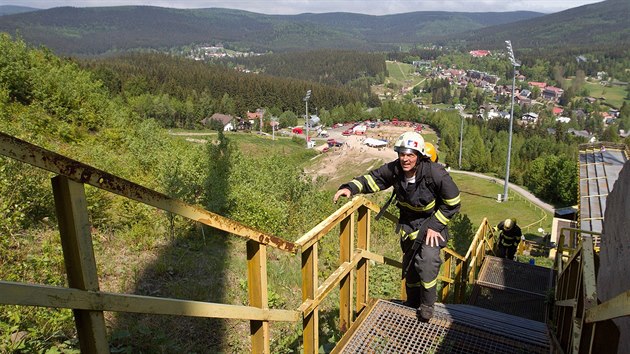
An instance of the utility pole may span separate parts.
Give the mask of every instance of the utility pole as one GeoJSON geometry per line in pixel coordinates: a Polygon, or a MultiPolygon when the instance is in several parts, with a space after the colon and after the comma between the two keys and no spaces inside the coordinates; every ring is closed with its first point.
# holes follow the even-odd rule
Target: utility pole
{"type": "Polygon", "coordinates": [[[513,80],[511,100],[511,109],[509,127],[509,135],[506,168],[506,172],[504,185],[503,202],[508,202],[508,189],[510,169],[510,163],[511,151],[513,128],[513,123],[515,86],[515,82],[516,68],[522,65],[516,61],[513,51],[512,45],[510,40],[506,40],[505,42],[507,46],[508,53],[510,61],[513,67],[513,80]]]}
{"type": "Polygon", "coordinates": [[[308,106],[308,100],[310,99],[311,91],[312,90],[307,90],[306,95],[303,99],[305,101],[306,109],[305,124],[306,128],[305,133],[306,131],[306,145],[307,149],[310,148],[309,139],[309,125],[308,106]]]}

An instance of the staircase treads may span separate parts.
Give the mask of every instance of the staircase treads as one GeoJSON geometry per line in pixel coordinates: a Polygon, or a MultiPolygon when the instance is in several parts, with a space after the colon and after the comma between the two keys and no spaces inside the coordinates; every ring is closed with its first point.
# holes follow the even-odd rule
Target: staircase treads
{"type": "Polygon", "coordinates": [[[476,283],[485,286],[500,289],[514,290],[541,296],[545,297],[551,286],[552,273],[550,269],[525,263],[516,262],[511,260],[491,256],[487,256],[484,261],[476,283]]]}
{"type": "Polygon", "coordinates": [[[524,319],[518,318],[520,325],[512,327],[510,323],[516,321],[507,315],[499,327],[490,324],[488,320],[502,315],[483,309],[474,310],[456,307],[465,305],[446,305],[436,304],[434,318],[426,324],[417,319],[415,310],[393,302],[378,300],[365,318],[352,333],[352,338],[342,340],[343,347],[335,350],[344,353],[488,353],[492,354],[521,352],[534,353],[548,353],[549,349],[548,341],[529,326],[537,326],[528,322],[524,325],[524,319]]]}

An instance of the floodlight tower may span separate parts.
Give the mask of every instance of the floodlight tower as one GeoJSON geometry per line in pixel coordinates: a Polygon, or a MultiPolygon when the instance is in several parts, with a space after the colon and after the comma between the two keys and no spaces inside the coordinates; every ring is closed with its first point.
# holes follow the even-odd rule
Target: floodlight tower
{"type": "Polygon", "coordinates": [[[513,67],[513,79],[511,101],[511,109],[509,125],[509,133],[508,146],[506,168],[506,172],[504,185],[503,202],[506,202],[508,199],[508,189],[510,169],[510,162],[511,152],[512,138],[514,106],[515,84],[516,68],[522,65],[516,61],[513,51],[512,45],[510,40],[506,40],[505,42],[507,46],[508,53],[510,61],[513,67]]]}

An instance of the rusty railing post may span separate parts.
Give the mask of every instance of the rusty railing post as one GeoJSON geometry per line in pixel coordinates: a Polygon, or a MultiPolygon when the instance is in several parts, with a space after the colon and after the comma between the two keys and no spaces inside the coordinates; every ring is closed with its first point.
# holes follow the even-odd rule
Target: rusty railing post
{"type": "MultiPolygon", "coordinates": [[[[248,283],[248,294],[250,306],[256,307],[264,309],[268,309],[267,259],[267,246],[251,239],[246,242],[247,253],[248,283]]],[[[269,321],[263,320],[250,320],[250,332],[252,348],[252,353],[270,353],[270,343],[269,321]]]]}
{"type": "MultiPolygon", "coordinates": [[[[85,192],[83,184],[72,181],[63,176],[57,176],[51,179],[62,246],[69,287],[78,289],[99,292],[99,287],[97,270],[90,230],[91,226],[89,220],[85,192]]],[[[104,316],[102,311],[77,310],[73,311],[81,352],[86,353],[109,353],[104,316]]]]}
{"type": "MultiPolygon", "coordinates": [[[[369,263],[367,259],[363,259],[357,264],[356,280],[357,278],[356,301],[356,310],[358,314],[367,306],[369,299],[369,263]]],[[[357,247],[369,251],[371,234],[370,235],[371,225],[370,211],[367,207],[363,206],[358,209],[358,222],[357,229],[358,233],[357,242],[357,247]]]]}
{"type": "MultiPolygon", "coordinates": [[[[314,244],[302,251],[301,267],[302,279],[302,301],[304,302],[310,299],[315,299],[316,292],[318,287],[318,280],[317,276],[318,268],[317,262],[318,254],[318,243],[314,244]]],[[[316,308],[303,318],[303,353],[308,354],[313,354],[318,353],[318,308],[316,308]]]]}
{"type": "MultiPolygon", "coordinates": [[[[444,262],[442,268],[443,277],[450,279],[454,279],[451,276],[451,264],[453,257],[450,253],[443,252],[444,258],[444,262]]],[[[451,288],[451,283],[446,281],[442,281],[442,288],[439,294],[439,301],[442,302],[447,298],[450,292],[451,288]]]]}
{"type": "MultiPolygon", "coordinates": [[[[352,307],[351,303],[352,299],[352,272],[350,272],[340,280],[339,288],[340,286],[339,323],[339,327],[342,332],[346,332],[351,323],[352,317],[352,307]]],[[[354,215],[351,214],[340,222],[340,265],[346,262],[350,262],[353,254],[354,219],[354,215]]]]}

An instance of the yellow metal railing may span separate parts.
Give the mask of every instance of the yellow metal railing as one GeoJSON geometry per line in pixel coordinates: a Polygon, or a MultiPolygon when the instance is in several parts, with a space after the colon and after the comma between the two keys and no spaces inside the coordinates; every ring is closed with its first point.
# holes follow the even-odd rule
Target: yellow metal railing
{"type": "MultiPolygon", "coordinates": [[[[339,328],[344,333],[369,302],[369,260],[402,269],[401,262],[370,251],[371,212],[378,212],[380,207],[361,196],[355,197],[296,241],[290,242],[246,226],[222,216],[172,198],[129,181],[0,132],[0,154],[54,173],[52,185],[69,287],[63,287],[0,281],[0,304],[73,309],[80,347],[84,353],[109,353],[103,312],[107,311],[249,320],[252,353],[270,353],[269,323],[273,321],[303,322],[303,353],[318,353],[318,307],[334,288],[339,287],[339,328]],[[246,244],[249,306],[244,306],[106,292],[100,291],[85,192],[85,184],[185,217],[244,239],[246,244]],[[297,310],[269,309],[267,294],[267,246],[301,256],[302,303],[297,310]],[[318,285],[318,242],[339,227],[339,266],[322,284],[318,285]]],[[[494,248],[495,236],[485,218],[479,227],[465,258],[448,248],[442,249],[444,262],[439,277],[441,288],[439,295],[441,301],[452,296],[453,302],[464,302],[466,283],[473,283],[486,254],[494,248]]],[[[398,218],[385,211],[385,218],[396,224],[398,218]]]]}
{"type": "Polygon", "coordinates": [[[51,172],[57,175],[51,180],[69,288],[52,286],[0,281],[0,304],[30,306],[38,306],[73,309],[80,347],[83,353],[109,353],[103,311],[126,312],[250,320],[252,351],[258,353],[269,353],[269,321],[299,321],[301,314],[295,310],[269,309],[267,295],[267,267],[266,248],[270,246],[293,254],[299,250],[295,244],[246,226],[222,216],[172,198],[129,181],[0,132],[0,154],[51,172]],[[237,236],[246,240],[249,306],[244,306],[104,292],[100,291],[85,192],[85,184],[176,214],[237,236]]]}
{"type": "Polygon", "coordinates": [[[600,237],[600,233],[572,228],[562,228],[558,244],[555,266],[557,273],[557,281],[552,318],[550,323],[552,338],[558,351],[565,353],[586,353],[617,352],[616,347],[619,341],[618,334],[610,324],[613,318],[630,316],[630,290],[623,292],[605,303],[598,304],[597,291],[597,279],[598,253],[594,247],[594,237],[600,237]],[[565,243],[565,236],[568,238],[565,243]],[[565,235],[566,230],[569,234],[565,235]]]}

